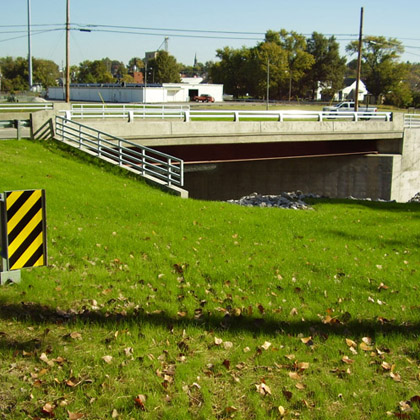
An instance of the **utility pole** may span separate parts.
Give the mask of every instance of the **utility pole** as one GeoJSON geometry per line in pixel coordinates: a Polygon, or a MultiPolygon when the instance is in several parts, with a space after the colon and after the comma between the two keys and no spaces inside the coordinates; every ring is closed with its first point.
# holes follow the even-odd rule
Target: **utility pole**
{"type": "Polygon", "coordinates": [[[358,50],[357,72],[356,83],[355,102],[355,106],[354,108],[356,113],[358,111],[359,93],[359,86],[361,74],[361,66],[362,46],[363,18],[364,11],[362,6],[361,10],[360,21],[359,39],[358,50]]]}
{"type": "Polygon", "coordinates": [[[69,43],[70,27],[70,0],[66,0],[66,79],[66,95],[65,99],[66,103],[70,103],[70,47],[69,43]]]}
{"type": "Polygon", "coordinates": [[[29,85],[29,90],[31,90],[33,84],[32,73],[32,63],[31,42],[31,0],[27,0],[27,4],[28,22],[28,67],[29,77],[28,81],[29,85]]]}

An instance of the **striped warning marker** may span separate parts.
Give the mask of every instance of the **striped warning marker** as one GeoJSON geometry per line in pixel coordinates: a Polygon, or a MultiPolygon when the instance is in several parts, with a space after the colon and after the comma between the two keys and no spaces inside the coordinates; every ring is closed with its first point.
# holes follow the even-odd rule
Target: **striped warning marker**
{"type": "Polygon", "coordinates": [[[25,190],[23,191],[17,191],[5,192],[7,253],[8,259],[9,270],[15,270],[26,267],[33,267],[46,265],[47,261],[46,242],[45,201],[45,190],[25,190]]]}

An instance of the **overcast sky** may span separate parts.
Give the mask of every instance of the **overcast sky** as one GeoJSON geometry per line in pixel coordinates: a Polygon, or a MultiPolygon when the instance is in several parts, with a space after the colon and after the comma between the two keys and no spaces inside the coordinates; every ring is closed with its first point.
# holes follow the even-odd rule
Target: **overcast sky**
{"type": "MultiPolygon", "coordinates": [[[[368,35],[391,37],[399,39],[405,47],[404,61],[420,62],[420,0],[369,0],[361,1],[327,0],[225,0],[190,1],[170,0],[70,0],[70,18],[72,30],[70,38],[71,64],[78,64],[85,60],[94,60],[107,57],[128,63],[129,59],[136,56],[143,58],[146,51],[153,51],[164,47],[164,38],[168,37],[169,52],[180,62],[187,65],[193,65],[195,54],[200,62],[215,60],[216,50],[225,46],[237,48],[255,46],[269,29],[294,31],[308,36],[315,31],[328,36],[335,35],[342,46],[341,53],[348,41],[358,39],[361,6],[364,8],[363,34],[368,35]],[[88,28],[91,32],[79,31],[88,28]]],[[[54,60],[60,67],[65,61],[65,36],[66,0],[31,0],[32,52],[33,57],[54,60]]],[[[0,0],[0,57],[26,57],[28,53],[27,29],[28,13],[28,0],[0,0]]]]}

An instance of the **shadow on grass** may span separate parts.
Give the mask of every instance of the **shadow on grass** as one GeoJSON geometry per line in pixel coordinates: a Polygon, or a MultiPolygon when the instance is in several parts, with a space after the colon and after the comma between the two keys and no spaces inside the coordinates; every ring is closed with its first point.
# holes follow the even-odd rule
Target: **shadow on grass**
{"type": "MultiPolygon", "coordinates": [[[[77,313],[71,310],[66,311],[35,303],[8,303],[0,298],[0,319],[8,321],[32,322],[40,325],[84,323],[88,325],[103,327],[108,330],[122,324],[126,327],[130,324],[141,325],[149,325],[166,328],[170,331],[174,329],[191,327],[200,328],[209,331],[216,330],[220,331],[227,330],[234,332],[246,332],[256,335],[262,334],[269,335],[288,335],[295,336],[299,334],[306,336],[318,337],[321,341],[327,339],[329,335],[358,337],[369,336],[373,338],[377,335],[388,334],[416,337],[420,334],[420,321],[399,323],[379,317],[375,319],[351,319],[350,314],[345,314],[341,321],[337,318],[334,323],[325,323],[320,319],[282,321],[280,315],[276,318],[272,316],[232,316],[228,314],[221,316],[204,312],[198,319],[185,317],[181,318],[171,316],[162,311],[149,313],[140,308],[128,314],[115,313],[87,310],[77,313]]],[[[37,342],[33,340],[25,344],[37,346],[37,342]]],[[[0,332],[0,342],[2,337],[0,332]]]]}

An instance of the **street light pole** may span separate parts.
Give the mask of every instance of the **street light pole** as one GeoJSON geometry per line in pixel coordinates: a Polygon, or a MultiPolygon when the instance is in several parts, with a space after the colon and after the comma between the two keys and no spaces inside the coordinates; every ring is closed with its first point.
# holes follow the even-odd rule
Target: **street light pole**
{"type": "Polygon", "coordinates": [[[66,0],[66,95],[65,99],[66,103],[70,103],[70,48],[69,44],[70,24],[70,0],[66,0]]]}
{"type": "Polygon", "coordinates": [[[357,71],[356,84],[355,101],[355,105],[354,109],[356,113],[358,111],[359,93],[359,86],[361,74],[361,63],[362,47],[362,43],[363,21],[363,11],[364,13],[363,7],[361,8],[360,23],[359,37],[358,52],[357,71]]]}

